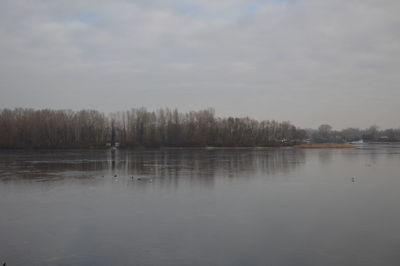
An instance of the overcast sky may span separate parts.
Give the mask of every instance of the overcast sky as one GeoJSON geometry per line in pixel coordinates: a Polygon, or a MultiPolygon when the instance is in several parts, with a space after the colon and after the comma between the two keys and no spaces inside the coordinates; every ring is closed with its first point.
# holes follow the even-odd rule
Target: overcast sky
{"type": "Polygon", "coordinates": [[[68,109],[96,109],[107,112],[143,106],[153,110],[162,107],[176,107],[183,111],[214,107],[219,116],[249,116],[259,119],[287,120],[301,127],[316,127],[322,123],[328,123],[338,129],[350,126],[365,127],[375,123],[382,128],[400,127],[400,0],[186,0],[84,0],[0,0],[0,108],[24,107],[68,109]]]}

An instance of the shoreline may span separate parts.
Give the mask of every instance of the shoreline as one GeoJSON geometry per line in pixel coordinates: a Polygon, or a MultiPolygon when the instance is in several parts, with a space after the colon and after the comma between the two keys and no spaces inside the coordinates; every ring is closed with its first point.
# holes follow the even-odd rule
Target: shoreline
{"type": "MultiPolygon", "coordinates": [[[[325,143],[310,143],[306,144],[287,145],[281,146],[248,146],[226,147],[210,146],[176,147],[120,147],[116,150],[131,150],[135,151],[150,150],[261,150],[284,149],[334,149],[343,149],[356,148],[357,146],[353,144],[345,143],[347,144],[325,143]]],[[[12,149],[0,148],[0,151],[13,151],[11,150],[20,151],[61,151],[84,150],[111,150],[111,147],[87,147],[79,148],[73,147],[75,148],[14,148],[12,149]]],[[[372,144],[388,144],[386,143],[369,143],[372,144]]]]}
{"type": "Polygon", "coordinates": [[[366,144],[375,144],[373,145],[378,144],[398,144],[396,145],[400,144],[400,142],[366,142],[366,144]]]}
{"type": "Polygon", "coordinates": [[[356,148],[356,146],[352,144],[344,143],[346,144],[328,143],[310,143],[308,144],[303,144],[295,145],[294,148],[311,149],[327,149],[325,148],[332,149],[347,149],[356,148]]]}

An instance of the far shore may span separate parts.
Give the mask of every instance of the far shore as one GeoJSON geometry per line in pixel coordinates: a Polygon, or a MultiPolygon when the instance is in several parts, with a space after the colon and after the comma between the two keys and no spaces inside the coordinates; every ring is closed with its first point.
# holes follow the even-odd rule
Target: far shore
{"type": "Polygon", "coordinates": [[[400,142],[368,142],[368,144],[400,144],[400,142]]]}
{"type": "MultiPolygon", "coordinates": [[[[177,146],[175,147],[171,146],[153,147],[119,147],[115,149],[124,150],[260,150],[283,149],[348,149],[357,148],[357,145],[349,143],[302,143],[304,144],[288,145],[260,146],[185,146],[181,147],[177,146]]],[[[62,148],[0,148],[0,151],[15,150],[68,150],[97,150],[110,149],[110,147],[85,147],[77,148],[79,147],[67,148],[62,148]]],[[[368,142],[367,144],[400,144],[400,142],[368,142]]]]}
{"type": "Polygon", "coordinates": [[[300,148],[309,149],[307,148],[314,149],[333,148],[341,148],[339,149],[346,148],[355,148],[356,146],[352,144],[347,143],[343,144],[331,143],[310,143],[306,144],[303,144],[295,145],[294,148],[300,148]]]}
{"type": "MultiPolygon", "coordinates": [[[[312,143],[310,144],[285,145],[279,146],[238,146],[234,147],[208,146],[179,147],[122,147],[116,148],[122,150],[193,150],[197,149],[202,150],[250,150],[248,149],[257,150],[284,149],[298,148],[302,149],[311,148],[355,148],[356,146],[352,144],[346,144],[324,143],[312,143]]],[[[0,150],[47,150],[95,150],[110,149],[110,147],[87,147],[79,148],[76,147],[72,148],[13,148],[9,149],[5,148],[0,148],[0,150]]]]}
{"type": "MultiPolygon", "coordinates": [[[[169,147],[147,148],[140,148],[143,149],[149,149],[172,150],[187,150],[191,149],[210,150],[250,150],[248,149],[255,150],[259,150],[282,149],[294,149],[292,148],[301,149],[314,148],[316,149],[321,148],[319,149],[328,148],[356,148],[356,146],[352,144],[346,144],[326,143],[312,143],[308,144],[287,145],[277,146],[249,146],[239,147],[241,146],[231,147],[210,146],[200,147],[202,146],[194,147],[169,147]]],[[[125,149],[131,149],[129,148],[122,148],[125,149]]]]}
{"type": "Polygon", "coordinates": [[[260,150],[267,149],[286,148],[291,148],[294,146],[245,146],[241,147],[241,146],[232,147],[226,146],[228,147],[214,146],[204,146],[206,147],[199,146],[195,146],[193,147],[164,147],[154,148],[157,149],[172,149],[170,150],[177,149],[196,149],[215,150],[224,150],[229,149],[233,150],[250,149],[255,149],[260,150]]]}

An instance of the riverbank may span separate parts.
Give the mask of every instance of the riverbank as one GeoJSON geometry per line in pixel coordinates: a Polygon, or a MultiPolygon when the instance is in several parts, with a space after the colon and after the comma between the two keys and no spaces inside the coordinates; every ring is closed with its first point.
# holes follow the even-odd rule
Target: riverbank
{"type": "Polygon", "coordinates": [[[400,142],[366,142],[369,144],[394,144],[399,145],[400,143],[400,142]]]}
{"type": "Polygon", "coordinates": [[[275,146],[239,146],[233,147],[207,146],[169,147],[163,146],[165,147],[123,147],[115,148],[105,147],[101,147],[65,148],[32,148],[28,149],[22,148],[5,149],[0,148],[0,151],[36,151],[34,150],[43,151],[49,150],[52,151],[63,151],[86,150],[106,150],[110,149],[125,150],[260,150],[281,149],[302,148],[300,149],[313,148],[355,148],[356,146],[352,144],[346,144],[324,143],[312,143],[308,144],[304,144],[275,146]]]}
{"type": "MultiPolygon", "coordinates": [[[[205,146],[203,147],[199,146],[197,147],[163,147],[155,148],[153,149],[168,150],[187,150],[185,149],[191,150],[195,149],[208,150],[245,150],[249,149],[260,150],[268,149],[285,148],[290,148],[294,146],[247,146],[239,147],[241,146],[233,147],[229,147],[209,146],[205,146]]],[[[144,148],[142,149],[146,149],[148,148],[144,148]]]]}
{"type": "Polygon", "coordinates": [[[327,143],[310,143],[308,144],[301,144],[293,146],[294,148],[315,149],[333,148],[337,149],[338,148],[355,148],[355,145],[346,143],[346,144],[327,143]]]}

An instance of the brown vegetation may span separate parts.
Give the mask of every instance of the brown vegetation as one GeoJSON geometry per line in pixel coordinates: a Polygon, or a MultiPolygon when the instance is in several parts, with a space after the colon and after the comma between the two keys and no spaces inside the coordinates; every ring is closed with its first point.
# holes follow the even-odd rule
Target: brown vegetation
{"type": "Polygon", "coordinates": [[[298,148],[313,148],[317,149],[324,148],[354,148],[356,147],[352,144],[347,144],[329,143],[310,143],[308,144],[302,144],[296,145],[293,147],[298,148]]]}

